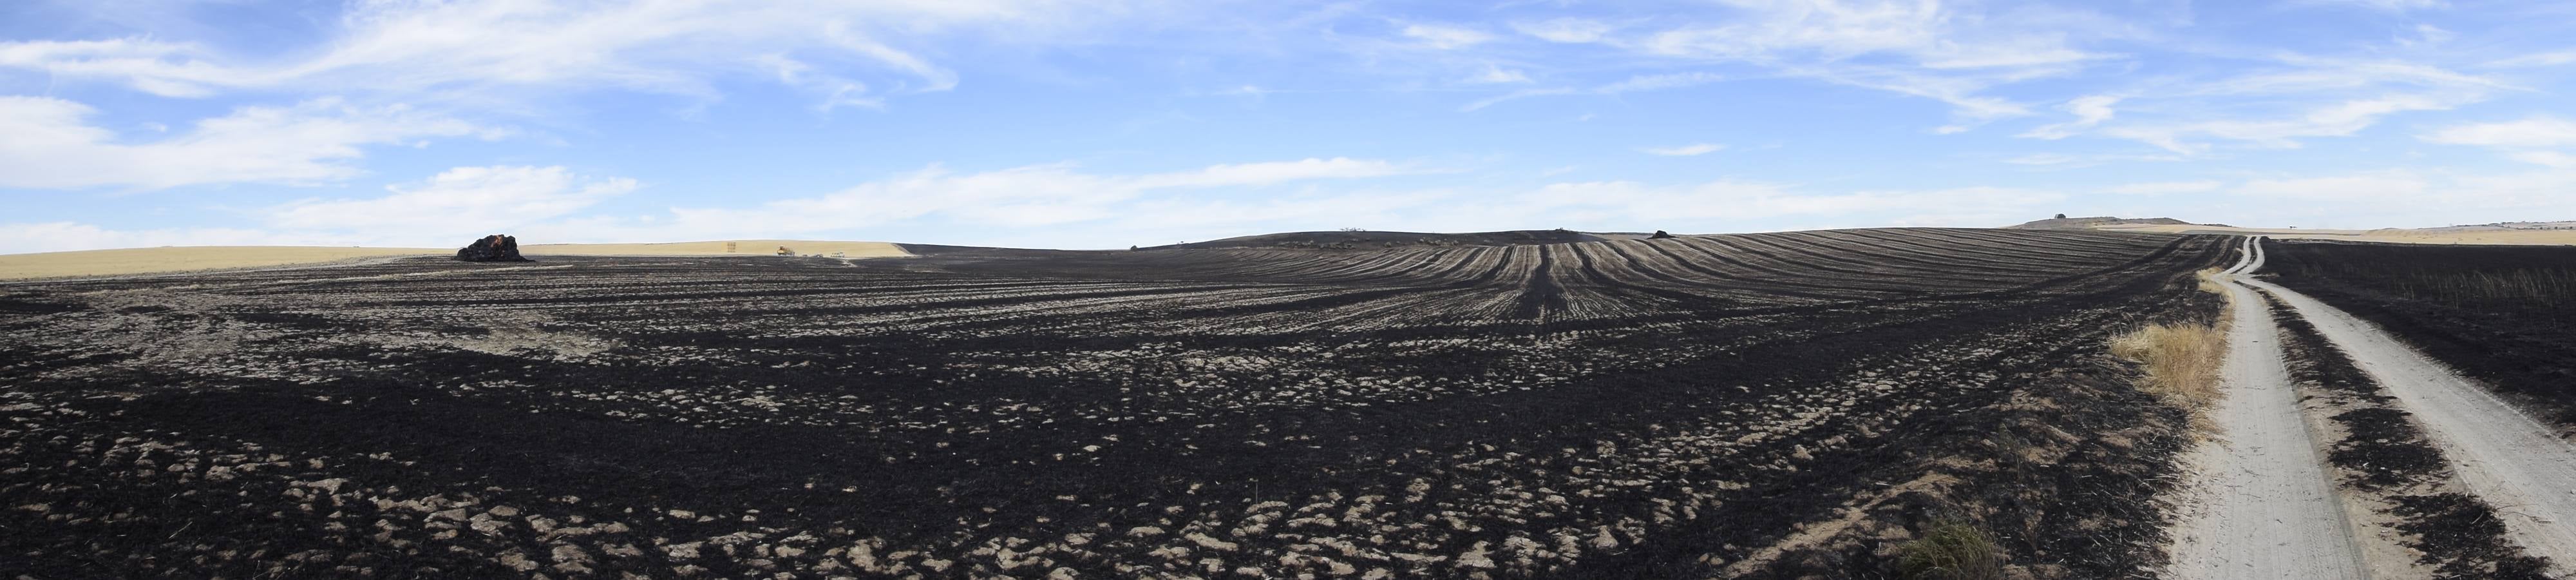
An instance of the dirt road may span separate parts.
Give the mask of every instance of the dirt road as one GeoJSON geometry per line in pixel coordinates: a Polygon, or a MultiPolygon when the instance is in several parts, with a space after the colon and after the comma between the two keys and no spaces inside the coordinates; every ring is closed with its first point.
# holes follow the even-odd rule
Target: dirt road
{"type": "Polygon", "coordinates": [[[2308,421],[2304,421],[2282,357],[2278,327],[2263,299],[2265,293],[2286,303],[2416,418],[2466,488],[2502,513],[2508,537],[2534,555],[2576,560],[2576,446],[2443,364],[2411,348],[2376,326],[2300,293],[2250,277],[2265,264],[2260,239],[2247,238],[2243,260],[2216,278],[2231,297],[2233,322],[2223,380],[2226,397],[2211,413],[2222,432],[2220,441],[2204,444],[2185,459],[2196,480],[2180,501],[2169,575],[2176,578],[2345,578],[2405,576],[2396,563],[2376,570],[2363,558],[2308,421]]]}
{"type": "Polygon", "coordinates": [[[2287,302],[2415,416],[2468,488],[2502,513],[2509,537],[2534,554],[2565,561],[2576,560],[2576,448],[2550,430],[2451,369],[2404,344],[2378,327],[2302,294],[2264,281],[2246,282],[2287,302]]]}
{"type": "Polygon", "coordinates": [[[2223,435],[2192,450],[2183,460],[2194,477],[2195,487],[2182,496],[2168,576],[2189,579],[2365,578],[2361,556],[2324,468],[2324,460],[2301,415],[2283,359],[2276,326],[2263,300],[2242,279],[2261,265],[2260,248],[2249,239],[2245,258],[2218,278],[2231,297],[2232,325],[2228,332],[2227,362],[2222,375],[2225,396],[2210,413],[2223,435]]]}

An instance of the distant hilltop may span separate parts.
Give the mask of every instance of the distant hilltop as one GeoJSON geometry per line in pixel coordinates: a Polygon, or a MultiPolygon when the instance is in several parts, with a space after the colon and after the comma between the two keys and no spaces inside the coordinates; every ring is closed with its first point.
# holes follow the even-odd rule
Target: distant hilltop
{"type": "Polygon", "coordinates": [[[2438,228],[2426,228],[2426,231],[2464,232],[2523,230],[2576,230],[2576,221],[2521,221],[2471,225],[2457,225],[2438,228]]]}
{"type": "Polygon", "coordinates": [[[2058,218],[2036,220],[2018,225],[2006,226],[2005,229],[2072,230],[2090,229],[2102,226],[2117,225],[2192,225],[2222,227],[2232,227],[2221,224],[2200,224],[2169,218],[2123,218],[2106,216],[2096,217],[2065,217],[2061,214],[2058,218]]]}

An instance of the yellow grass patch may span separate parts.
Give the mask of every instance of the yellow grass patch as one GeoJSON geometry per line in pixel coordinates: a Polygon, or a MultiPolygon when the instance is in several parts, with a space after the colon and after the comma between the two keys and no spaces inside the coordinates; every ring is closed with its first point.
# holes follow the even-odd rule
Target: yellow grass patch
{"type": "Polygon", "coordinates": [[[2205,412],[2220,397],[2219,380],[2226,347],[2225,333],[2219,325],[2171,324],[2152,324],[2114,338],[2111,344],[2113,354],[2142,364],[2145,376],[2139,388],[2193,412],[2195,426],[2206,426],[2205,412]]]}
{"type": "Polygon", "coordinates": [[[281,247],[226,246],[222,247],[164,247],[0,255],[0,279],[119,275],[270,266],[328,262],[367,257],[451,254],[453,249],[341,247],[281,247]]]}

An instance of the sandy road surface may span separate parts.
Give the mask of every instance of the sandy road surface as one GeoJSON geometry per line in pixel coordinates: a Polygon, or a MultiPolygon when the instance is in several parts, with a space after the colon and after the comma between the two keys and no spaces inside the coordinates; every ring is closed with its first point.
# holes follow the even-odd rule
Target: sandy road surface
{"type": "Polygon", "coordinates": [[[2286,301],[2415,416],[2469,489],[2495,507],[2505,520],[2509,536],[2532,553],[2565,562],[2576,559],[2576,447],[2555,436],[2551,429],[2521,413],[2476,384],[2369,323],[2302,294],[2264,281],[2244,281],[2286,301]]]}
{"type": "Polygon", "coordinates": [[[2302,418],[2283,358],[2276,325],[2264,303],[2239,277],[2261,266],[2259,250],[2249,245],[2246,257],[2218,278],[2230,296],[2233,322],[2228,332],[2227,362],[2221,374],[2226,395],[2210,413],[2224,439],[2200,444],[2182,459],[2196,478],[2195,488],[2184,492],[2174,536],[2169,577],[2191,579],[2365,578],[2361,554],[2323,468],[2324,460],[2302,418]]]}

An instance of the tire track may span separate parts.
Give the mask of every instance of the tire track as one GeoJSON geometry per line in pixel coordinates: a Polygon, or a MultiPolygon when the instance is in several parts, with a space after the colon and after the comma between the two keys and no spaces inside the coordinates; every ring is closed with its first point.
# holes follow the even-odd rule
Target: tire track
{"type": "Polygon", "coordinates": [[[2376,326],[2303,294],[2264,281],[2246,280],[2242,283],[2267,292],[2289,304],[2399,401],[2407,411],[2417,417],[2467,487],[2503,514],[2509,536],[2534,554],[2562,561],[2576,558],[2576,447],[2557,437],[2552,430],[2493,395],[2482,386],[2408,346],[2376,326]]]}
{"type": "Polygon", "coordinates": [[[2229,296],[2232,319],[2221,383],[2226,394],[2210,412],[2224,439],[2204,442],[2186,454],[2183,463],[2198,482],[2182,496],[2173,533],[2171,578],[2201,579],[2366,578],[2362,558],[2324,468],[2324,459],[2299,409],[2278,338],[2278,329],[2263,301],[2243,278],[2263,264],[2258,245],[2249,238],[2237,265],[2216,277],[2229,296]]]}

